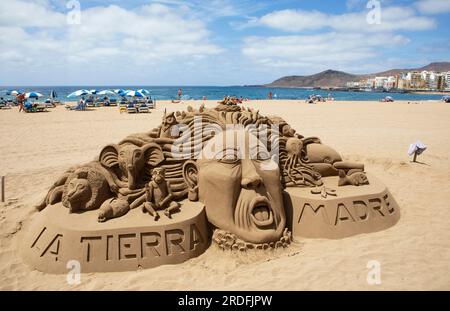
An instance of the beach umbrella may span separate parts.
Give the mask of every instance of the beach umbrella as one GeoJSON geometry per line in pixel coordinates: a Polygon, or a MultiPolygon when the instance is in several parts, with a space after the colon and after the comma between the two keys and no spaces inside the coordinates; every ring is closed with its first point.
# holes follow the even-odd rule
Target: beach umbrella
{"type": "Polygon", "coordinates": [[[150,93],[148,90],[144,89],[140,89],[137,91],[143,94],[149,95],[150,93]]]}
{"type": "Polygon", "coordinates": [[[133,97],[137,97],[144,98],[145,96],[145,95],[138,91],[130,90],[126,92],[126,96],[133,97]]]}
{"type": "Polygon", "coordinates": [[[91,95],[90,91],[86,90],[78,90],[72,93],[67,96],[68,98],[71,97],[76,97],[88,95],[91,95]]]}
{"type": "Polygon", "coordinates": [[[116,93],[112,91],[108,90],[103,90],[97,93],[99,95],[115,95],[116,93]]]}
{"type": "Polygon", "coordinates": [[[20,93],[16,90],[15,90],[8,92],[7,95],[10,95],[15,96],[19,94],[20,93]]]}
{"type": "Polygon", "coordinates": [[[36,98],[43,97],[44,95],[40,93],[36,92],[29,92],[25,93],[25,98],[36,98]]]}
{"type": "Polygon", "coordinates": [[[94,95],[96,95],[98,92],[98,90],[94,89],[89,90],[90,93],[94,95]]]}
{"type": "Polygon", "coordinates": [[[119,95],[120,96],[126,96],[126,93],[130,90],[119,89],[115,89],[114,92],[115,93],[119,95]]]}

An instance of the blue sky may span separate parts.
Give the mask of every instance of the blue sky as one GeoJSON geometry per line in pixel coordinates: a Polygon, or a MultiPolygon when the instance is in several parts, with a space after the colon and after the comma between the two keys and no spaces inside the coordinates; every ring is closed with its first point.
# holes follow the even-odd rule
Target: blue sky
{"type": "Polygon", "coordinates": [[[310,0],[187,0],[134,0],[128,1],[104,0],[1,0],[0,5],[0,85],[234,85],[266,83],[285,75],[307,75],[330,69],[342,70],[352,73],[370,73],[395,68],[406,68],[422,66],[435,61],[450,61],[450,47],[450,0],[345,0],[341,1],[331,0],[316,1],[310,0]]]}

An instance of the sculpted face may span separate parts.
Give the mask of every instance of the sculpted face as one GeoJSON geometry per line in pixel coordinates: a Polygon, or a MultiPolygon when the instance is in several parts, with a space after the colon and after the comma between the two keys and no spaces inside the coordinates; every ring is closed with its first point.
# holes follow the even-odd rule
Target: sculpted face
{"type": "Polygon", "coordinates": [[[121,149],[118,155],[118,161],[121,168],[126,174],[129,179],[130,184],[131,188],[134,188],[135,180],[136,179],[135,172],[135,168],[140,168],[140,162],[142,161],[143,153],[141,149],[135,146],[131,145],[124,145],[121,149]]]}
{"type": "Polygon", "coordinates": [[[201,158],[197,161],[198,175],[199,199],[205,204],[208,220],[217,227],[232,233],[245,241],[258,244],[275,241],[281,238],[285,225],[285,218],[279,169],[278,164],[273,161],[265,148],[261,148],[262,144],[259,144],[259,149],[255,146],[258,141],[256,137],[249,133],[236,130],[228,130],[212,138],[202,151],[201,158]],[[234,136],[234,142],[230,141],[234,136]]]}
{"type": "Polygon", "coordinates": [[[160,184],[163,180],[164,182],[165,176],[165,170],[162,168],[155,168],[152,172],[152,179],[155,183],[160,184]]]}
{"type": "Polygon", "coordinates": [[[109,168],[118,167],[119,169],[127,179],[128,187],[131,191],[137,189],[142,181],[140,178],[144,169],[145,165],[149,165],[155,167],[164,160],[164,156],[162,150],[157,144],[151,143],[145,145],[141,147],[139,147],[131,143],[127,143],[119,146],[115,145],[109,145],[102,150],[99,161],[106,167],[109,168]]]}
{"type": "Polygon", "coordinates": [[[69,182],[67,189],[67,200],[70,206],[71,211],[77,210],[80,205],[84,204],[90,200],[92,194],[91,189],[89,183],[87,179],[74,179],[69,182]]]}

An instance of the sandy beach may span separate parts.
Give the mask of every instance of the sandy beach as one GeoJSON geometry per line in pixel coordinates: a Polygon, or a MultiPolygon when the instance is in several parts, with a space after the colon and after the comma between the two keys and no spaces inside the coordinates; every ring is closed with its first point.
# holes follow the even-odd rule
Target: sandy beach
{"type": "MultiPolygon", "coordinates": [[[[217,247],[210,247],[203,255],[182,264],[132,272],[83,274],[79,285],[68,286],[65,275],[51,275],[32,270],[24,264],[18,253],[23,232],[37,213],[33,207],[43,196],[59,175],[72,165],[90,161],[97,157],[103,146],[117,142],[132,133],[145,132],[159,125],[165,109],[169,111],[184,110],[189,104],[198,108],[204,101],[186,101],[180,105],[161,101],[150,114],[119,114],[117,107],[106,107],[84,112],[66,111],[63,106],[55,108],[46,113],[18,113],[18,109],[0,110],[0,175],[6,176],[6,203],[0,203],[0,290],[450,290],[450,159],[450,105],[439,101],[424,101],[419,104],[367,102],[330,102],[312,105],[299,101],[280,100],[276,101],[250,101],[243,105],[259,110],[263,115],[280,115],[302,136],[316,136],[342,154],[345,160],[365,163],[366,170],[374,174],[387,185],[401,208],[401,219],[394,227],[382,232],[360,235],[338,240],[312,239],[296,239],[287,250],[262,253],[237,254],[228,252],[224,254],[217,247]],[[377,260],[381,265],[381,285],[367,284],[367,262],[377,260]],[[411,163],[407,153],[408,145],[420,139],[429,149],[418,158],[421,163],[411,163]]],[[[206,107],[214,107],[217,101],[207,101],[206,107]]]]}

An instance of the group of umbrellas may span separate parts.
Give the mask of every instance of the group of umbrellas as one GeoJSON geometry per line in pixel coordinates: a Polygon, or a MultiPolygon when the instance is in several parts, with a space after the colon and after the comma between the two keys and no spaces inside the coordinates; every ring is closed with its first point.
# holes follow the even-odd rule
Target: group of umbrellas
{"type": "MultiPolygon", "coordinates": [[[[123,97],[127,96],[132,97],[144,98],[151,93],[147,89],[129,90],[119,89],[109,90],[105,90],[99,91],[95,89],[90,90],[82,89],[76,91],[72,93],[67,96],[68,98],[73,97],[77,97],[91,95],[118,95],[123,97]]],[[[39,98],[45,96],[38,92],[25,92],[25,98],[39,98]]],[[[15,90],[11,90],[7,91],[4,91],[6,95],[16,96],[22,92],[15,90]]],[[[56,98],[57,96],[55,91],[50,92],[50,98],[56,98]]]]}
{"type": "MultiPolygon", "coordinates": [[[[44,96],[43,94],[38,92],[33,91],[31,92],[27,92],[25,93],[25,97],[26,99],[30,98],[34,98],[37,99],[44,96]]],[[[16,96],[20,94],[21,92],[14,90],[11,91],[7,90],[9,91],[4,91],[5,93],[5,95],[16,96]]],[[[50,96],[52,99],[57,97],[57,95],[55,91],[51,91],[50,96]]]]}
{"type": "Polygon", "coordinates": [[[150,94],[150,93],[147,89],[131,90],[118,89],[110,90],[105,90],[99,91],[94,89],[90,90],[82,89],[76,91],[72,93],[67,96],[68,98],[73,97],[77,97],[91,95],[118,95],[123,97],[127,96],[132,97],[136,97],[143,98],[150,94]]]}

